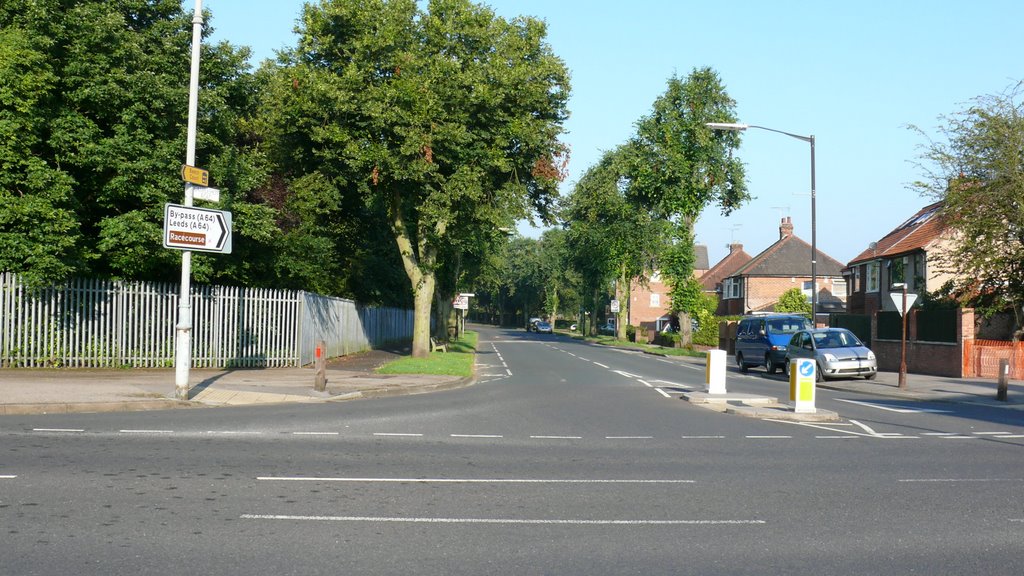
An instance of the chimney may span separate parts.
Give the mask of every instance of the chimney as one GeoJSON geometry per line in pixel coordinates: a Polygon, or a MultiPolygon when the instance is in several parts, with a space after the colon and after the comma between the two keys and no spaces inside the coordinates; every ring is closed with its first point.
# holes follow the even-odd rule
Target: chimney
{"type": "Polygon", "coordinates": [[[743,245],[741,244],[736,243],[732,243],[728,245],[729,250],[729,254],[737,253],[743,249],[743,245]]]}
{"type": "Polygon", "coordinates": [[[793,226],[791,221],[791,217],[787,217],[783,217],[779,228],[780,240],[788,237],[793,234],[793,226]]]}

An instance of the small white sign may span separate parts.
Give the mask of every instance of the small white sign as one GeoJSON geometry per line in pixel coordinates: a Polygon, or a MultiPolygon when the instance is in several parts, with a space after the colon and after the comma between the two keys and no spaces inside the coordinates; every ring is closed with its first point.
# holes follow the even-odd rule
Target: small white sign
{"type": "MultiPolygon", "coordinates": [[[[902,292],[890,292],[889,294],[897,310],[904,317],[906,310],[902,309],[903,303],[903,296],[902,292]]],[[[912,308],[919,294],[911,293],[906,293],[906,309],[908,310],[912,308]]]]}
{"type": "Polygon", "coordinates": [[[192,188],[193,199],[197,199],[212,202],[219,202],[220,198],[220,189],[202,186],[194,186],[192,188]]]}
{"type": "Polygon", "coordinates": [[[616,313],[620,312],[620,304],[618,300],[614,299],[610,301],[610,310],[612,313],[616,313]]]}
{"type": "Polygon", "coordinates": [[[468,304],[469,296],[461,294],[454,298],[453,303],[453,308],[463,310],[468,310],[468,304]]]}

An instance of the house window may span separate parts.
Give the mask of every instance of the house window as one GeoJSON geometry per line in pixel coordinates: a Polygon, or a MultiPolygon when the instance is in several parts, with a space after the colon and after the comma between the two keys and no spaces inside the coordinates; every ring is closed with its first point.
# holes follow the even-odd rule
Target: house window
{"type": "Polygon", "coordinates": [[[854,267],[854,272],[852,289],[852,293],[860,292],[863,291],[863,287],[861,273],[861,266],[854,267]]]}
{"type": "Polygon", "coordinates": [[[742,286],[740,278],[726,278],[724,285],[724,298],[731,299],[740,298],[742,295],[742,286]]]}
{"type": "Polygon", "coordinates": [[[848,294],[847,289],[847,283],[845,279],[841,280],[833,280],[832,295],[836,296],[848,294]]]}
{"type": "Polygon", "coordinates": [[[890,275],[890,285],[907,282],[906,272],[908,268],[908,257],[904,256],[905,257],[894,259],[889,261],[890,275]]]}
{"type": "Polygon", "coordinates": [[[867,264],[867,269],[866,292],[879,292],[880,261],[874,261],[867,264]]]}
{"type": "Polygon", "coordinates": [[[660,308],[660,294],[652,293],[650,296],[650,307],[655,308],[660,308]]]}
{"type": "Polygon", "coordinates": [[[926,290],[927,286],[925,275],[925,253],[917,253],[914,258],[913,285],[915,292],[926,290]]]}

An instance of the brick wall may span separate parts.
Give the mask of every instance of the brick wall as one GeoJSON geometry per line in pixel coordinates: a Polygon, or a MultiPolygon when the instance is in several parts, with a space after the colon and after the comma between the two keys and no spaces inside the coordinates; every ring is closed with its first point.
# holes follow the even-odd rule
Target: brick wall
{"type": "MultiPolygon", "coordinates": [[[[916,318],[916,310],[911,312],[907,320],[906,362],[908,373],[926,374],[939,376],[964,377],[963,364],[965,341],[974,339],[974,328],[975,322],[973,309],[962,309],[958,318],[957,335],[957,343],[934,343],[917,341],[916,318]]],[[[878,340],[877,335],[877,316],[872,315],[872,351],[876,354],[879,370],[894,372],[899,371],[901,359],[901,340],[878,340]]]]}

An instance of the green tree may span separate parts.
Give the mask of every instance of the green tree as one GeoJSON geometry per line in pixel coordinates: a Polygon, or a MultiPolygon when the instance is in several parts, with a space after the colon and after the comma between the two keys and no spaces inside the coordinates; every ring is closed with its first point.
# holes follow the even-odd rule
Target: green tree
{"type": "MultiPolygon", "coordinates": [[[[161,249],[163,204],[183,199],[183,186],[178,174],[185,150],[191,20],[178,0],[8,0],[0,5],[0,106],[0,269],[19,272],[32,282],[52,282],[82,272],[131,279],[175,280],[179,252],[161,249]]],[[[201,115],[198,154],[231,205],[232,197],[262,178],[258,160],[240,147],[242,118],[251,110],[257,92],[245,70],[248,51],[220,43],[203,49],[201,115]]],[[[194,270],[198,280],[231,275],[234,267],[208,257],[195,259],[194,270]]],[[[262,222],[248,222],[240,206],[234,245],[244,247],[247,230],[261,231],[262,222]]]]}
{"type": "Polygon", "coordinates": [[[784,292],[774,306],[775,312],[781,312],[807,314],[811,314],[811,304],[803,293],[800,288],[794,287],[784,292]]]}
{"type": "Polygon", "coordinates": [[[1024,83],[1019,83],[1000,94],[977,97],[966,109],[941,118],[946,124],[940,128],[944,141],[932,141],[924,147],[920,164],[926,178],[914,185],[921,193],[943,200],[940,217],[956,231],[956,238],[950,249],[935,260],[936,268],[953,274],[958,292],[976,301],[997,301],[996,307],[1011,307],[1015,316],[1013,341],[1021,340],[1024,330],[1024,188],[1024,83]]]}
{"type": "Polygon", "coordinates": [[[685,311],[675,303],[684,299],[689,279],[693,278],[693,225],[706,207],[715,202],[726,216],[749,199],[742,164],[732,153],[740,146],[736,133],[714,133],[704,125],[709,122],[735,122],[735,102],[727,93],[717,74],[710,67],[693,70],[685,80],[674,76],[670,78],[665,92],[655,102],[651,113],[640,120],[630,146],[629,195],[656,215],[672,223],[675,228],[671,235],[672,242],[660,265],[661,273],[669,285],[673,311],[685,311]]]}
{"type": "MultiPolygon", "coordinates": [[[[644,280],[653,274],[659,253],[664,245],[668,228],[667,221],[653,217],[652,212],[629,196],[628,145],[603,154],[600,161],[583,175],[564,204],[568,231],[568,243],[576,253],[576,263],[591,301],[589,308],[596,311],[605,287],[614,282],[616,299],[628,303],[632,282],[636,279],[644,280]]],[[[627,306],[620,306],[616,324],[619,338],[625,338],[627,306]]]]}
{"type": "Polygon", "coordinates": [[[427,355],[431,306],[444,248],[465,232],[500,227],[535,210],[545,219],[562,176],[559,159],[565,152],[558,139],[565,116],[569,74],[544,41],[546,25],[529,17],[508,21],[466,0],[431,0],[423,11],[414,0],[327,0],[316,5],[306,4],[298,29],[300,40],[278,73],[277,94],[282,98],[276,130],[291,147],[297,161],[355,194],[359,205],[375,208],[370,213],[387,217],[383,223],[392,234],[413,294],[415,314],[413,356],[427,355]]]}

